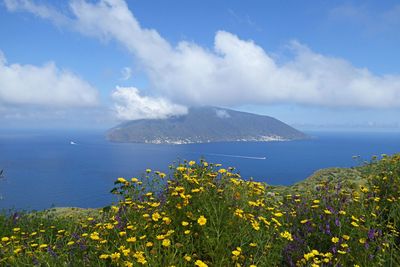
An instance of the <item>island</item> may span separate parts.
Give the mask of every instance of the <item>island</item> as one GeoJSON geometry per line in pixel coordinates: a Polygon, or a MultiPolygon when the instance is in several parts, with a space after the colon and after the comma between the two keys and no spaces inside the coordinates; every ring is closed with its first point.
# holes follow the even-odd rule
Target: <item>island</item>
{"type": "Polygon", "coordinates": [[[241,141],[284,141],[306,139],[307,135],[282,122],[272,117],[233,110],[224,108],[210,107],[194,107],[189,109],[187,115],[174,116],[164,119],[143,119],[124,122],[108,131],[106,135],[108,140],[115,142],[145,143],[160,144],[180,144],[241,141]]]}

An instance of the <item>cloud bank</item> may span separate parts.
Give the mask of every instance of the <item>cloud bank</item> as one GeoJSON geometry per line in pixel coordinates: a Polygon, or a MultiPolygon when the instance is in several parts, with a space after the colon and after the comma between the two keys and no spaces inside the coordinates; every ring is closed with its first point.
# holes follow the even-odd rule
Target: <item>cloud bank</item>
{"type": "Polygon", "coordinates": [[[114,110],[118,119],[125,120],[150,119],[162,119],[167,118],[173,115],[181,115],[187,113],[187,107],[171,103],[169,100],[162,98],[154,98],[145,96],[141,96],[138,89],[134,87],[121,87],[117,86],[115,91],[112,92],[112,97],[115,102],[114,110]]]}
{"type": "MultiPolygon", "coordinates": [[[[103,0],[96,2],[81,0],[70,0],[70,8],[73,16],[68,16],[50,7],[25,0],[14,1],[12,6],[5,2],[10,11],[24,10],[56,23],[68,21],[69,27],[83,34],[105,40],[115,40],[122,45],[138,60],[151,81],[154,93],[179,104],[188,105],[219,105],[230,106],[251,104],[292,103],[317,106],[335,107],[400,108],[400,75],[377,75],[364,68],[356,67],[344,59],[327,56],[315,52],[306,46],[296,41],[291,42],[288,46],[293,54],[292,58],[284,63],[279,63],[266,51],[251,40],[243,40],[234,34],[224,31],[218,31],[215,36],[213,49],[209,49],[192,42],[181,41],[174,47],[155,30],[142,27],[123,0],[103,0]]],[[[137,102],[138,91],[131,90],[132,97],[124,97],[137,102]]],[[[120,114],[126,114],[130,107],[120,114]]],[[[131,112],[140,112],[137,108],[131,112]]],[[[125,103],[127,108],[132,106],[125,103]]]]}
{"type": "Polygon", "coordinates": [[[98,92],[89,84],[74,74],[65,70],[61,70],[52,62],[39,66],[15,64],[8,64],[4,56],[0,50],[0,105],[12,105],[16,106],[23,105],[31,105],[43,107],[92,107],[98,105],[98,92]]]}

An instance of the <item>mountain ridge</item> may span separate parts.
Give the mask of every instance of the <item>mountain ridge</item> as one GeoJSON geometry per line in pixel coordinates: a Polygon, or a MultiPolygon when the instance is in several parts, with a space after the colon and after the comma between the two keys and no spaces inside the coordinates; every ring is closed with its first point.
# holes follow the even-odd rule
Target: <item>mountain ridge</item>
{"type": "Polygon", "coordinates": [[[208,107],[191,107],[186,115],[175,116],[165,119],[142,119],[124,122],[109,130],[106,135],[108,140],[116,142],[148,143],[159,144],[180,144],[199,143],[237,141],[283,141],[303,139],[307,138],[307,135],[280,121],[272,117],[268,116],[255,114],[223,108],[206,106],[208,107]]]}

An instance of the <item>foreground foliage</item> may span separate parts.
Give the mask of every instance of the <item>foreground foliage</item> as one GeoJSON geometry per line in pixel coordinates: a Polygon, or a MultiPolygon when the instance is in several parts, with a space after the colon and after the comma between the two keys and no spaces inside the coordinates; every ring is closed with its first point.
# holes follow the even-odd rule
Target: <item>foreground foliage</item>
{"type": "Polygon", "coordinates": [[[171,175],[147,170],[144,178],[118,179],[112,192],[122,197],[117,205],[106,208],[99,212],[90,211],[79,217],[73,215],[59,216],[51,212],[43,212],[24,214],[17,213],[0,215],[0,266],[29,266],[34,265],[57,266],[291,266],[399,266],[400,196],[400,154],[376,160],[355,172],[359,178],[354,186],[349,186],[348,179],[314,179],[318,182],[306,187],[297,185],[292,188],[275,188],[259,182],[242,180],[233,168],[224,169],[218,164],[209,164],[204,161],[197,162],[191,161],[171,167],[171,175]]]}

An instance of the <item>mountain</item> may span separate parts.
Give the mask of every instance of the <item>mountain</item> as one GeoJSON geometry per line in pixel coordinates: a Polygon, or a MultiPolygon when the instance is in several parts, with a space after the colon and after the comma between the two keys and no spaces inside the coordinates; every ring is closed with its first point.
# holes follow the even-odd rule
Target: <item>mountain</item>
{"type": "Polygon", "coordinates": [[[195,108],[190,108],[186,115],[176,116],[165,119],[143,119],[125,122],[111,129],[107,133],[108,140],[118,142],[150,143],[159,144],[176,144],[199,143],[227,141],[282,141],[308,138],[305,134],[272,117],[214,107],[197,107],[195,108]]]}

